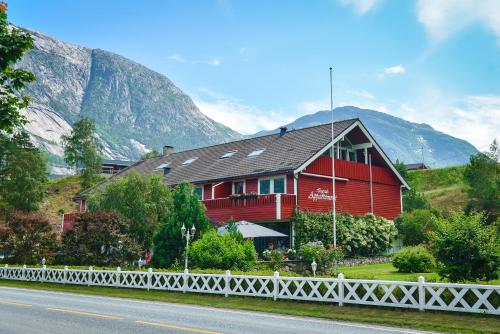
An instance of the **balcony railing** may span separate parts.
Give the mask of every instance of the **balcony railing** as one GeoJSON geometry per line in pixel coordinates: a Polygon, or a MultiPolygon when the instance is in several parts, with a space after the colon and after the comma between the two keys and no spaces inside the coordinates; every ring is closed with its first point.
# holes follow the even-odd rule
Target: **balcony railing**
{"type": "Polygon", "coordinates": [[[284,220],[288,219],[292,216],[295,205],[295,195],[283,194],[271,194],[269,195],[259,195],[255,197],[237,198],[223,198],[203,201],[206,208],[206,213],[210,220],[217,222],[225,222],[231,218],[237,220],[260,221],[267,221],[284,220]]]}

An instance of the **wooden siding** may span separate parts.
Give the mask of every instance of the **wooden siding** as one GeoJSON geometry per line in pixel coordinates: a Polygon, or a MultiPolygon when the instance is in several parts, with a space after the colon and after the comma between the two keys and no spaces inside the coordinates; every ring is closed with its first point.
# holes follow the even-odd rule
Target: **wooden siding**
{"type": "Polygon", "coordinates": [[[253,193],[257,194],[258,192],[258,179],[256,178],[252,179],[247,179],[246,182],[246,193],[253,193]]]}
{"type": "MultiPolygon", "coordinates": [[[[335,173],[337,177],[352,179],[356,180],[369,181],[369,166],[363,163],[358,163],[335,159],[335,173]]],[[[401,183],[391,170],[383,167],[376,166],[372,166],[372,172],[373,182],[400,186],[401,183]]],[[[331,158],[327,157],[319,157],[304,170],[304,172],[330,176],[332,175],[332,165],[331,158]]]]}
{"type": "Polygon", "coordinates": [[[214,186],[217,185],[215,188],[214,193],[214,198],[224,198],[229,197],[232,193],[232,182],[225,182],[223,183],[215,183],[214,186]]]}
{"type": "Polygon", "coordinates": [[[212,199],[212,184],[207,184],[203,185],[203,199],[205,200],[212,199]]]}
{"type": "Polygon", "coordinates": [[[294,179],[293,174],[288,174],[286,177],[286,193],[289,194],[294,194],[294,179]]]}
{"type": "MultiPolygon", "coordinates": [[[[345,213],[349,213],[353,215],[363,215],[370,212],[370,189],[369,182],[351,179],[347,181],[336,181],[335,185],[336,187],[337,201],[336,206],[338,212],[345,213]]],[[[299,175],[298,184],[298,204],[300,210],[307,210],[319,212],[330,212],[332,209],[332,202],[331,198],[327,199],[321,198],[314,200],[314,195],[323,192],[328,196],[332,196],[332,183],[331,179],[320,178],[303,175],[299,175]]],[[[390,219],[395,219],[400,213],[400,198],[399,185],[393,185],[387,184],[373,183],[373,192],[374,214],[390,219]]]]}

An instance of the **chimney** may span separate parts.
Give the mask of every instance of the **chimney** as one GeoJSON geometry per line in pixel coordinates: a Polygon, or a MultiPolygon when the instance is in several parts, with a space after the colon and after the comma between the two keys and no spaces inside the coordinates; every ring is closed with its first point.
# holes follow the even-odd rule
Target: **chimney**
{"type": "Polygon", "coordinates": [[[174,147],[169,145],[165,145],[163,148],[163,156],[167,156],[173,153],[174,153],[174,147]]]}
{"type": "Polygon", "coordinates": [[[285,126],[283,126],[279,128],[280,130],[280,137],[284,135],[287,131],[287,127],[285,126]]]}

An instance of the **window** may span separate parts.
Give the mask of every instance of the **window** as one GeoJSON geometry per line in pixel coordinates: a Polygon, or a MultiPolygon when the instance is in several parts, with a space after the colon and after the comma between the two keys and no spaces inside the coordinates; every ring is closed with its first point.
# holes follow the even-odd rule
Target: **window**
{"type": "Polygon", "coordinates": [[[263,179],[259,180],[259,193],[262,194],[270,194],[271,192],[271,180],[269,179],[263,179]]]}
{"type": "Polygon", "coordinates": [[[233,194],[244,194],[245,192],[245,181],[235,181],[237,182],[233,182],[233,194]]]}
{"type": "Polygon", "coordinates": [[[193,157],[193,158],[188,159],[182,163],[184,164],[182,165],[187,165],[192,163],[193,162],[199,158],[197,157],[193,157]]]}
{"type": "Polygon", "coordinates": [[[235,151],[230,151],[223,154],[223,155],[219,158],[222,159],[228,158],[232,156],[238,152],[237,150],[233,150],[235,151]]]}
{"type": "Polygon", "coordinates": [[[357,160],[357,155],[355,151],[349,151],[349,161],[353,161],[356,162],[357,160]]]}
{"type": "Polygon", "coordinates": [[[282,194],[286,192],[286,186],[285,177],[281,177],[262,179],[259,180],[259,194],[278,194],[278,193],[282,194]]]}
{"type": "Polygon", "coordinates": [[[285,193],[285,178],[283,177],[279,178],[277,178],[273,180],[274,186],[273,193],[285,193]]]}
{"type": "Polygon", "coordinates": [[[263,148],[261,149],[257,149],[248,154],[248,157],[257,156],[263,153],[266,150],[263,148]]]}
{"type": "Polygon", "coordinates": [[[203,188],[201,187],[197,187],[193,190],[193,194],[197,196],[199,200],[202,200],[203,198],[203,188]]]}

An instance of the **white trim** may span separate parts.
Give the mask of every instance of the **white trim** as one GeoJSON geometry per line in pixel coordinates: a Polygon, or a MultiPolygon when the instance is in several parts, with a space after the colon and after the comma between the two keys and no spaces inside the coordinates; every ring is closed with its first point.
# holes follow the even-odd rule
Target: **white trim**
{"type": "MultiPolygon", "coordinates": [[[[330,179],[331,181],[332,177],[333,176],[330,176],[318,174],[303,172],[299,173],[306,176],[321,178],[330,179]]],[[[335,177],[335,180],[342,181],[349,181],[349,179],[347,178],[335,177]]]]}
{"type": "Polygon", "coordinates": [[[349,132],[357,126],[358,122],[358,120],[346,129],[340,134],[338,135],[334,141],[329,143],[310,158],[303,164],[300,166],[295,170],[294,169],[294,174],[297,174],[301,172],[309,165],[313,162],[324,153],[331,147],[340,140],[341,140],[342,135],[343,136],[349,132]]]}
{"type": "Polygon", "coordinates": [[[286,174],[284,175],[273,176],[271,177],[258,178],[258,195],[269,195],[267,194],[261,194],[260,187],[260,181],[263,180],[270,180],[273,182],[270,182],[270,193],[268,194],[275,194],[274,189],[274,179],[277,179],[284,178],[284,192],[281,194],[287,194],[287,175],[286,174]]]}
{"type": "Polygon", "coordinates": [[[365,149],[373,147],[373,145],[370,141],[369,143],[364,143],[360,144],[352,145],[352,149],[354,150],[365,149]]]}
{"type": "Polygon", "coordinates": [[[279,194],[276,194],[276,218],[277,220],[281,220],[281,193],[277,193],[279,194]]]}
{"type": "Polygon", "coordinates": [[[203,201],[204,199],[204,184],[200,185],[202,186],[198,185],[195,185],[195,189],[201,188],[201,196],[200,201],[203,201]]]}
{"type": "Polygon", "coordinates": [[[295,170],[294,171],[294,175],[301,172],[331,147],[342,139],[342,137],[346,135],[356,127],[358,126],[373,145],[376,150],[377,150],[389,167],[395,174],[405,188],[410,189],[409,185],[407,183],[401,176],[395,168],[390,160],[378,145],[361,122],[359,120],[355,122],[341,133],[337,135],[334,141],[329,143],[315,154],[311,157],[304,163],[295,170]]]}
{"type": "Polygon", "coordinates": [[[400,208],[402,214],[403,212],[403,208],[404,210],[403,203],[403,197],[402,190],[403,186],[400,186],[400,208]]]}
{"type": "Polygon", "coordinates": [[[240,180],[236,180],[232,181],[232,195],[235,195],[235,183],[239,182],[243,182],[243,194],[247,193],[246,192],[246,179],[242,179],[240,180]]]}

